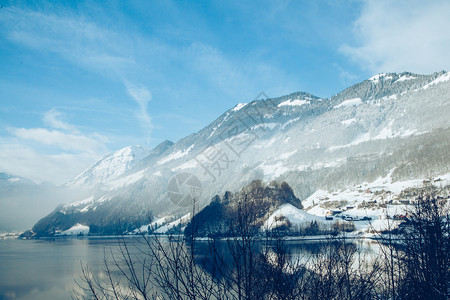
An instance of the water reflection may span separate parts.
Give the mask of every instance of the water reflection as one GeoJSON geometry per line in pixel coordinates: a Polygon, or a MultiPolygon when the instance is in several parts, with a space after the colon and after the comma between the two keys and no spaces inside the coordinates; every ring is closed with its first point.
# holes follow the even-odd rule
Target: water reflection
{"type": "Polygon", "coordinates": [[[58,239],[56,240],[0,240],[0,299],[71,299],[71,292],[75,285],[74,279],[80,275],[80,261],[86,262],[96,270],[100,269],[105,248],[117,248],[117,239],[58,239]]]}
{"type": "MultiPolygon", "coordinates": [[[[51,240],[0,240],[0,299],[71,299],[72,292],[76,287],[74,279],[79,278],[81,271],[80,261],[88,265],[96,276],[102,276],[104,253],[110,258],[112,252],[117,256],[120,252],[119,241],[115,238],[60,238],[51,240]]],[[[323,242],[317,241],[285,241],[288,256],[292,259],[306,259],[318,253],[323,246],[323,242]]],[[[197,241],[194,250],[197,261],[206,268],[205,262],[211,247],[210,241],[197,241]]],[[[373,255],[376,248],[373,243],[359,239],[353,243],[363,253],[373,255]]],[[[130,247],[131,255],[143,255],[141,250],[146,248],[141,239],[129,238],[127,242],[139,246],[138,248],[130,247]]],[[[227,241],[222,240],[215,243],[217,249],[226,255],[229,245],[227,241]]],[[[274,248],[274,243],[260,242],[256,245],[259,250],[274,248]]],[[[118,274],[116,269],[114,274],[118,274]]]]}
{"type": "MultiPolygon", "coordinates": [[[[292,264],[300,263],[305,264],[321,253],[326,246],[329,249],[342,245],[343,240],[283,240],[281,243],[287,257],[292,264]]],[[[230,250],[236,241],[228,240],[206,241],[202,240],[195,243],[195,254],[197,263],[212,274],[212,268],[210,255],[214,250],[222,257],[227,265],[233,265],[233,258],[230,250]]],[[[362,257],[367,261],[371,261],[378,256],[380,245],[374,241],[366,239],[347,239],[343,241],[347,247],[362,257]]],[[[260,254],[264,252],[276,254],[277,241],[273,240],[262,240],[254,243],[254,252],[260,254]]]]}

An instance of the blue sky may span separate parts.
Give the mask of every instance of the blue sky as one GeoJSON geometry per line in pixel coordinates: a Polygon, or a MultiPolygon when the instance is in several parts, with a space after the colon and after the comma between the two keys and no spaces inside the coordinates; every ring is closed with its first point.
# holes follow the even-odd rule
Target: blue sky
{"type": "Polygon", "coordinates": [[[429,73],[450,69],[450,21],[448,17],[449,1],[143,1],[0,1],[0,80],[0,170],[35,180],[60,184],[69,180],[106,154],[126,146],[139,144],[150,149],[165,139],[175,141],[204,127],[237,103],[250,101],[262,91],[272,97],[303,90],[320,97],[328,97],[379,72],[403,72],[429,73]]]}

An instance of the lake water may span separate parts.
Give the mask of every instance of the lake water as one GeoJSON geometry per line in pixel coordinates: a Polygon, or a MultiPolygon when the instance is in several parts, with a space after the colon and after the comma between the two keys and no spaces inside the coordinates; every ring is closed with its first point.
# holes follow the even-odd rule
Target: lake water
{"type": "Polygon", "coordinates": [[[67,239],[45,240],[0,240],[0,299],[71,299],[72,291],[76,286],[74,279],[79,277],[81,270],[80,262],[87,264],[94,270],[100,270],[105,249],[117,249],[118,244],[116,239],[68,238],[67,239]]]}
{"type": "MultiPolygon", "coordinates": [[[[71,299],[73,289],[78,288],[74,280],[79,278],[81,271],[81,263],[88,264],[95,274],[102,269],[105,249],[109,258],[110,249],[117,254],[119,249],[119,244],[116,238],[57,238],[59,239],[27,240],[0,240],[0,300],[7,299],[71,299]]],[[[298,241],[288,243],[291,254],[305,254],[312,253],[318,247],[317,242],[310,242],[298,241]]],[[[367,249],[371,246],[366,245],[362,247],[367,249]]]]}

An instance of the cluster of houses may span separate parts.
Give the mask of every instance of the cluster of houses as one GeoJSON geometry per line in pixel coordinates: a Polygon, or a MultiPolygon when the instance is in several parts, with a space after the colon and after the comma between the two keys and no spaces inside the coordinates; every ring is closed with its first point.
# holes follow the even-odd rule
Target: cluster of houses
{"type": "MultiPolygon", "coordinates": [[[[351,221],[367,221],[372,220],[372,218],[367,216],[360,217],[358,216],[351,216],[343,214],[343,210],[335,209],[331,209],[333,210],[328,211],[325,216],[325,220],[332,220],[335,218],[333,217],[344,219],[342,220],[351,221]]],[[[355,207],[352,206],[347,206],[347,209],[351,209],[355,207]]]]}
{"type": "MultiPolygon", "coordinates": [[[[440,177],[435,179],[427,179],[423,181],[423,186],[419,187],[411,187],[403,190],[395,197],[393,192],[382,189],[381,190],[361,189],[357,190],[361,194],[370,194],[372,195],[371,199],[367,199],[363,201],[358,205],[357,209],[378,208],[386,207],[386,205],[408,205],[412,204],[423,194],[431,190],[440,192],[436,197],[439,199],[449,199],[450,190],[450,186],[441,187],[443,181],[440,177]],[[435,185],[441,183],[440,188],[435,185]]],[[[344,200],[339,201],[342,206],[337,205],[337,209],[331,209],[326,213],[325,218],[327,220],[332,220],[335,218],[341,218],[348,221],[370,220],[371,218],[366,216],[362,217],[345,215],[344,212],[355,208],[355,205],[346,205],[348,202],[344,200]]],[[[408,214],[397,214],[390,217],[390,219],[402,221],[408,219],[408,214]]],[[[328,200],[328,197],[320,199],[321,201],[328,200]]]]}

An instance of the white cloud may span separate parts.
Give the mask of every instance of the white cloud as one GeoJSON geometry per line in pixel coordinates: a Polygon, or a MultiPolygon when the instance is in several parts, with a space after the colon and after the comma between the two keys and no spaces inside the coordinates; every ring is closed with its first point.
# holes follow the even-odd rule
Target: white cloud
{"type": "Polygon", "coordinates": [[[63,117],[62,113],[54,109],[52,109],[44,114],[43,120],[45,124],[46,124],[52,128],[57,129],[66,130],[64,131],[78,132],[74,126],[63,121],[62,118],[63,117]]]}
{"type": "Polygon", "coordinates": [[[62,184],[72,179],[83,171],[86,167],[93,163],[98,157],[94,157],[88,153],[80,153],[74,154],[60,153],[55,155],[51,155],[40,153],[31,147],[22,143],[12,143],[10,140],[0,143],[0,169],[5,172],[20,176],[39,182],[52,182],[56,184],[62,184]]]}
{"type": "Polygon", "coordinates": [[[141,85],[138,86],[126,81],[125,84],[128,94],[136,101],[139,106],[138,118],[141,120],[142,126],[150,131],[152,129],[151,118],[147,112],[148,104],[151,101],[152,97],[151,93],[145,86],[141,85]]]}
{"type": "Polygon", "coordinates": [[[285,91],[286,87],[295,87],[298,83],[289,76],[288,76],[281,70],[270,64],[260,60],[252,60],[240,61],[228,56],[219,49],[208,44],[197,42],[193,42],[187,47],[177,53],[178,57],[182,59],[184,64],[187,64],[188,68],[197,76],[208,83],[207,87],[213,87],[216,92],[227,95],[231,98],[238,99],[250,99],[260,92],[261,86],[266,87],[272,87],[268,90],[264,91],[271,94],[281,94],[285,91]],[[279,84],[273,83],[278,81],[279,84]]]}
{"type": "MultiPolygon", "coordinates": [[[[150,91],[144,86],[134,84],[127,79],[143,71],[135,63],[137,50],[135,45],[145,48],[147,55],[153,51],[160,52],[164,46],[152,39],[145,39],[136,34],[129,34],[112,30],[100,23],[96,23],[81,15],[75,15],[67,11],[61,11],[57,13],[45,12],[23,9],[12,6],[5,9],[4,17],[0,22],[6,25],[6,36],[14,42],[39,51],[55,53],[70,62],[88,71],[96,72],[105,77],[109,77],[121,82],[125,82],[125,88],[130,95],[139,105],[138,118],[146,129],[151,129],[151,119],[147,111],[148,103],[152,97],[150,91]]],[[[61,120],[61,114],[49,111],[44,121],[53,128],[66,130],[70,129],[61,120]]]]}
{"type": "Polygon", "coordinates": [[[344,45],[339,49],[364,68],[374,73],[410,71],[420,73],[429,73],[446,69],[450,69],[450,20],[449,16],[450,8],[450,1],[427,1],[411,0],[395,1],[382,0],[378,1],[364,1],[361,14],[354,24],[354,32],[359,45],[354,46],[344,45]]]}
{"type": "Polygon", "coordinates": [[[86,69],[98,72],[106,76],[120,76],[129,65],[133,65],[134,61],[131,56],[128,49],[125,45],[129,44],[124,36],[122,36],[116,32],[103,28],[81,16],[74,16],[67,12],[58,14],[47,13],[26,9],[22,9],[13,6],[2,9],[2,16],[0,23],[6,25],[6,36],[11,40],[15,42],[40,51],[57,53],[69,61],[86,69]]]}
{"type": "Polygon", "coordinates": [[[244,66],[241,65],[239,68],[224,56],[218,49],[202,43],[192,43],[185,51],[185,57],[189,57],[188,63],[191,63],[191,68],[199,72],[208,80],[223,91],[232,90],[241,90],[244,85],[249,83],[245,79],[241,71],[244,66]]]}
{"type": "MultiPolygon", "coordinates": [[[[264,86],[264,91],[271,95],[282,94],[284,90],[297,85],[297,81],[265,61],[258,60],[257,56],[249,61],[230,56],[216,48],[200,41],[191,41],[184,43],[173,42],[165,37],[144,35],[138,30],[124,30],[123,26],[110,26],[115,20],[115,15],[96,15],[95,19],[89,16],[89,12],[85,10],[76,11],[62,8],[36,11],[31,8],[19,8],[10,6],[2,9],[0,21],[0,34],[7,39],[16,44],[45,53],[49,53],[87,71],[95,73],[124,85],[125,90],[138,106],[136,113],[139,124],[147,130],[152,130],[152,119],[148,111],[152,98],[152,92],[156,95],[168,95],[171,99],[195,101],[199,90],[204,95],[219,95],[218,99],[252,99],[264,86]],[[266,87],[275,87],[280,90],[266,90],[266,87]],[[140,86],[137,82],[147,84],[140,86]]],[[[81,166],[86,167],[86,162],[92,163],[107,151],[105,138],[94,134],[86,134],[64,120],[64,116],[60,111],[50,110],[44,116],[43,121],[45,125],[36,124],[29,128],[10,128],[8,140],[3,146],[5,153],[9,153],[9,159],[0,161],[0,169],[11,170],[15,174],[40,180],[59,181],[81,166]],[[14,172],[14,165],[29,169],[31,174],[14,172]],[[38,175],[43,168],[47,175],[38,175]],[[48,155],[50,151],[56,155],[48,155]]]]}
{"type": "MultiPolygon", "coordinates": [[[[258,55],[245,60],[228,56],[219,49],[204,42],[195,40],[182,45],[177,43],[173,44],[164,36],[160,38],[156,35],[143,35],[138,31],[126,31],[121,26],[115,27],[107,24],[112,21],[111,16],[101,15],[95,19],[67,9],[61,9],[56,12],[17,8],[12,6],[5,9],[4,15],[0,22],[0,30],[5,31],[5,36],[15,43],[40,51],[54,53],[68,61],[84,69],[124,83],[129,94],[131,88],[142,88],[136,82],[151,82],[154,89],[164,90],[165,95],[176,95],[176,98],[185,96],[196,97],[198,93],[192,92],[196,88],[207,94],[206,90],[236,99],[250,99],[264,87],[265,92],[272,94],[282,94],[298,86],[298,82],[270,63],[256,59],[258,55]]],[[[139,113],[139,119],[148,129],[151,120],[148,113],[139,113]]]]}
{"type": "Polygon", "coordinates": [[[342,81],[348,85],[352,84],[357,78],[357,76],[349,71],[343,68],[337,64],[336,63],[332,65],[339,71],[339,76],[342,81]]]}
{"type": "Polygon", "coordinates": [[[95,133],[88,135],[83,134],[73,125],[63,120],[63,113],[55,109],[51,109],[44,114],[42,119],[44,123],[53,129],[39,128],[7,128],[8,132],[14,136],[14,137],[24,141],[31,141],[40,144],[54,147],[55,150],[60,150],[72,152],[97,154],[106,151],[105,143],[109,140],[104,136],[95,133]]]}
{"type": "Polygon", "coordinates": [[[53,129],[41,128],[6,128],[11,136],[0,138],[0,170],[16,175],[24,177],[38,182],[45,181],[61,184],[66,182],[72,179],[97,160],[108,151],[106,145],[108,138],[102,135],[96,133],[84,134],[78,130],[75,126],[62,120],[63,114],[54,109],[44,113],[42,121],[53,129]]]}
{"type": "Polygon", "coordinates": [[[96,139],[79,134],[66,133],[56,130],[50,130],[42,128],[32,128],[28,129],[24,128],[13,128],[8,130],[16,137],[22,140],[27,140],[50,146],[56,147],[65,151],[83,152],[94,153],[105,148],[103,144],[96,139]]]}

